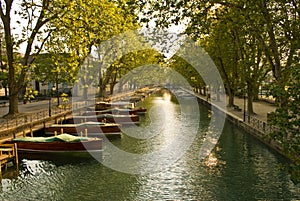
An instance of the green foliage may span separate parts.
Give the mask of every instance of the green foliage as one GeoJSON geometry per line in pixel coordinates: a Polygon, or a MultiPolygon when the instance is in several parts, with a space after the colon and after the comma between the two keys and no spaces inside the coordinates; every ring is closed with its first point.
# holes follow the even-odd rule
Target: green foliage
{"type": "MultiPolygon", "coordinates": [[[[272,71],[273,79],[271,94],[276,97],[279,107],[274,116],[273,124],[279,127],[279,132],[273,133],[271,137],[283,143],[284,148],[291,158],[299,158],[300,149],[299,138],[299,93],[299,71],[300,23],[299,2],[290,0],[268,0],[251,1],[241,0],[215,1],[208,0],[194,1],[182,0],[184,1],[169,0],[167,1],[144,1],[144,18],[151,16],[155,19],[157,25],[167,27],[174,23],[189,21],[185,32],[195,40],[200,41],[215,62],[221,72],[225,84],[231,86],[240,85],[247,82],[248,98],[257,93],[257,88],[262,81],[270,82],[264,78],[270,70],[272,71]],[[243,80],[235,80],[240,76],[243,80]]],[[[297,159],[295,164],[299,171],[300,162],[297,159]]],[[[144,19],[143,22],[147,22],[150,20],[144,19]]],[[[298,173],[292,175],[299,175],[298,173]]]]}
{"type": "MultiPolygon", "coordinates": [[[[280,129],[276,132],[272,133],[272,138],[279,141],[283,144],[284,150],[295,162],[296,166],[292,166],[292,170],[298,170],[299,172],[300,159],[299,155],[300,151],[300,65],[296,64],[285,70],[285,72],[289,74],[284,87],[276,85],[272,86],[271,93],[286,100],[285,104],[278,108],[272,116],[271,120],[273,125],[275,125],[280,129]]],[[[300,172],[297,173],[293,173],[294,176],[298,175],[298,178],[293,179],[300,181],[300,172]]]]}
{"type": "Polygon", "coordinates": [[[32,78],[38,81],[44,85],[46,85],[50,83],[58,83],[56,84],[65,83],[72,84],[75,80],[78,69],[73,66],[74,62],[72,62],[72,59],[69,54],[63,53],[65,54],[53,54],[47,53],[49,54],[40,54],[35,56],[36,58],[33,64],[32,69],[32,78]]]}
{"type": "Polygon", "coordinates": [[[107,69],[101,69],[101,65],[97,68],[92,68],[95,62],[101,63],[100,58],[94,58],[90,59],[86,57],[91,53],[93,47],[97,47],[100,43],[109,39],[116,35],[131,29],[137,28],[137,25],[135,21],[135,16],[132,10],[132,6],[125,1],[91,0],[85,0],[78,2],[70,2],[68,12],[60,19],[53,20],[50,25],[50,26],[55,28],[49,41],[46,45],[48,51],[55,55],[56,53],[67,52],[72,60],[68,60],[69,67],[65,69],[70,80],[75,81],[75,79],[80,78],[75,82],[80,82],[83,90],[84,96],[85,98],[87,95],[87,86],[94,85],[94,86],[98,85],[96,78],[103,79],[102,72],[107,69]]]}
{"type": "Polygon", "coordinates": [[[104,76],[110,80],[110,84],[112,84],[112,88],[120,79],[122,83],[129,82],[133,83],[138,86],[143,86],[147,82],[154,83],[156,82],[155,78],[160,78],[159,73],[153,76],[153,69],[151,69],[151,65],[159,65],[164,63],[164,56],[153,49],[145,49],[147,50],[133,51],[124,55],[119,59],[109,66],[107,70],[111,74],[106,73],[104,76]],[[136,70],[134,69],[141,67],[146,66],[149,65],[149,74],[146,73],[147,69],[143,68],[136,70]]]}
{"type": "Polygon", "coordinates": [[[111,37],[128,29],[136,27],[135,18],[133,11],[135,7],[133,4],[129,4],[125,1],[93,0],[70,1],[58,0],[54,1],[50,0],[35,1],[23,0],[17,3],[10,1],[5,1],[1,7],[0,14],[3,24],[5,32],[5,41],[9,72],[9,92],[12,100],[9,109],[10,114],[18,113],[18,107],[17,103],[18,93],[24,89],[26,85],[26,78],[30,68],[36,57],[30,55],[39,55],[42,50],[56,56],[47,66],[40,63],[45,71],[41,72],[35,68],[33,72],[37,72],[37,77],[41,76],[41,82],[46,82],[54,79],[56,73],[56,82],[62,82],[64,78],[68,81],[74,81],[74,74],[79,68],[80,64],[90,52],[91,47],[111,37]],[[17,35],[12,35],[11,13],[16,5],[20,6],[15,10],[15,14],[23,20],[16,22],[24,29],[17,35]],[[19,48],[22,43],[25,43],[26,47],[22,60],[16,61],[13,56],[15,49],[19,48]],[[57,56],[65,53],[71,56],[66,59],[56,57],[57,56]],[[45,77],[45,72],[50,72],[50,78],[45,77]],[[53,62],[55,67],[51,72],[53,62]],[[65,72],[71,72],[66,75],[65,72]],[[68,78],[64,77],[68,74],[68,78]]]}
{"type": "Polygon", "coordinates": [[[23,100],[26,102],[32,100],[36,98],[34,97],[37,97],[39,92],[35,90],[30,89],[32,88],[27,88],[25,93],[24,96],[23,100]]]}
{"type": "MultiPolygon", "coordinates": [[[[168,61],[169,63],[168,67],[175,70],[176,71],[185,78],[185,80],[189,82],[190,86],[197,87],[199,88],[205,86],[203,79],[191,64],[187,63],[185,60],[180,57],[176,55],[175,55],[168,61]]],[[[175,77],[174,79],[176,79],[175,77]]]]}

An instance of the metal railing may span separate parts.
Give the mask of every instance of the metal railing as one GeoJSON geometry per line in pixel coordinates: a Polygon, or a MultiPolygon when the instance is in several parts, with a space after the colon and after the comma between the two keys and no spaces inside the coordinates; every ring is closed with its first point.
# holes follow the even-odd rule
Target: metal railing
{"type": "Polygon", "coordinates": [[[250,115],[246,115],[245,123],[246,123],[253,128],[259,131],[265,135],[267,135],[271,133],[279,131],[277,130],[279,129],[275,126],[270,124],[255,117],[250,115]]]}
{"type": "Polygon", "coordinates": [[[52,107],[50,111],[47,109],[40,110],[33,113],[32,113],[21,115],[11,119],[1,119],[0,122],[0,131],[4,131],[6,130],[15,128],[20,127],[27,124],[33,124],[36,122],[46,120],[52,117],[57,117],[61,115],[63,115],[69,112],[76,112],[88,106],[86,102],[77,102],[79,103],[65,105],[64,107],[60,108],[56,107],[52,107]]]}
{"type": "MultiPolygon", "coordinates": [[[[268,136],[270,133],[277,132],[278,130],[278,128],[276,126],[272,125],[271,124],[267,122],[250,115],[247,115],[245,112],[245,119],[244,123],[263,134],[264,136],[268,136]]],[[[196,93],[190,91],[186,89],[185,89],[186,91],[195,95],[199,98],[200,98],[205,101],[211,104],[212,104],[209,98],[206,98],[209,96],[203,96],[196,92],[196,93]]],[[[228,113],[228,111],[225,112],[228,113]]]]}

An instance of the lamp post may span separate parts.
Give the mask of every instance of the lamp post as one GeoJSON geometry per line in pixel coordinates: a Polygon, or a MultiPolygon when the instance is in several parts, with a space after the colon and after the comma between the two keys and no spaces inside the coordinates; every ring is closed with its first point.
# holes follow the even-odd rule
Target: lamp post
{"type": "Polygon", "coordinates": [[[52,110],[51,112],[52,106],[52,95],[55,89],[55,85],[54,87],[53,85],[50,91],[49,105],[49,117],[51,117],[51,116],[52,110]]]}
{"type": "Polygon", "coordinates": [[[51,117],[51,105],[52,93],[51,95],[52,91],[50,91],[49,104],[49,117],[51,117]]]}
{"type": "Polygon", "coordinates": [[[244,105],[243,116],[243,120],[245,123],[246,119],[246,97],[245,90],[244,88],[243,99],[244,105]]]}

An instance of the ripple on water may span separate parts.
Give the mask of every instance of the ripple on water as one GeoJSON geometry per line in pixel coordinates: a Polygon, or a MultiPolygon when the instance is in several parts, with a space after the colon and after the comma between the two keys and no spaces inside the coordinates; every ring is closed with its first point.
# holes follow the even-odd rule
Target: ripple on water
{"type": "MultiPolygon", "coordinates": [[[[199,152],[205,136],[208,132],[209,118],[207,108],[200,108],[201,120],[199,124],[198,134],[190,147],[178,161],[163,170],[143,175],[131,175],[111,170],[95,160],[91,160],[74,163],[56,163],[52,161],[32,160],[23,160],[20,164],[18,177],[13,179],[2,179],[2,184],[0,190],[0,200],[11,201],[27,200],[32,201],[39,200],[56,201],[71,201],[75,200],[86,201],[136,201],[147,200],[151,201],[174,200],[210,200],[273,200],[300,200],[300,189],[290,181],[288,173],[278,167],[286,162],[275,153],[269,150],[259,142],[230,124],[225,125],[222,136],[211,154],[203,160],[199,160],[199,152]]],[[[172,119],[173,124],[166,123],[167,127],[163,129],[157,128],[162,134],[146,140],[137,140],[132,137],[124,136],[120,139],[116,139],[112,142],[121,149],[136,153],[147,153],[161,148],[162,145],[173,137],[184,136],[183,131],[189,131],[189,127],[194,125],[193,115],[181,114],[178,105],[170,102],[168,108],[173,112],[171,116],[165,114],[164,118],[172,119]],[[182,119],[187,122],[182,125],[182,119]],[[168,132],[163,133],[166,129],[168,132]]],[[[157,104],[165,104],[162,99],[154,99],[153,102],[150,96],[145,103],[146,107],[157,104]]],[[[141,123],[142,127],[150,124],[147,114],[141,123]]],[[[105,150],[104,145],[103,160],[110,156],[105,150]]],[[[123,166],[131,165],[124,159],[123,166]]],[[[156,116],[152,114],[152,122],[156,116]]],[[[160,156],[157,160],[164,160],[160,156]]],[[[180,139],[176,145],[180,145],[180,139]]]]}

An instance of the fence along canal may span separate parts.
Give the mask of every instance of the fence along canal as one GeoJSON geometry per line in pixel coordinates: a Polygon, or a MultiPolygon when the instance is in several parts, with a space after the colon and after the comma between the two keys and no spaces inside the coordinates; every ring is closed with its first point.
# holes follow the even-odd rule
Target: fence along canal
{"type": "Polygon", "coordinates": [[[184,90],[193,95],[194,95],[198,98],[199,102],[207,106],[208,107],[212,107],[216,108],[225,115],[228,120],[244,130],[249,133],[256,137],[259,140],[275,150],[279,153],[285,156],[281,142],[276,141],[270,138],[270,134],[279,130],[278,129],[277,127],[267,122],[250,115],[246,114],[244,119],[243,119],[236,115],[230,112],[223,109],[217,105],[211,102],[209,98],[207,96],[203,96],[195,92],[188,90],[184,90]]]}
{"type": "MultiPolygon", "coordinates": [[[[23,133],[29,133],[39,129],[44,128],[46,124],[50,124],[54,122],[58,122],[59,119],[65,118],[69,115],[76,114],[80,114],[82,110],[94,104],[94,99],[89,101],[80,101],[73,103],[69,102],[68,104],[64,104],[61,108],[55,107],[39,110],[33,113],[25,114],[16,117],[11,119],[7,119],[3,118],[0,121],[0,140],[3,139],[3,140],[7,138],[14,137],[23,133]]],[[[125,97],[132,96],[136,91],[128,91],[130,92],[120,93],[114,94],[109,100],[116,101],[120,100],[125,97]]]]}
{"type": "Polygon", "coordinates": [[[62,108],[52,107],[51,110],[49,108],[42,110],[37,111],[34,113],[32,113],[21,115],[11,119],[4,119],[4,118],[0,120],[0,139],[3,139],[13,137],[24,132],[27,133],[43,128],[48,123],[58,122],[57,121],[58,119],[65,118],[75,112],[75,113],[88,106],[88,102],[77,102],[71,106],[62,108]]]}

